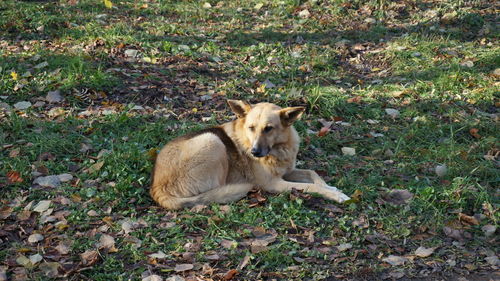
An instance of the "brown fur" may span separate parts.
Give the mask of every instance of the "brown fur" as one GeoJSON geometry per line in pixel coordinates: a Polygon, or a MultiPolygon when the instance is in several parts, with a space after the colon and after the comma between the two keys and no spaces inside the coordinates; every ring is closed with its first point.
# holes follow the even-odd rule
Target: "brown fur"
{"type": "Polygon", "coordinates": [[[227,203],[241,199],[254,187],[260,187],[267,191],[276,193],[288,191],[294,188],[310,192],[318,193],[329,199],[342,202],[350,198],[335,188],[327,185],[314,171],[295,168],[296,157],[299,149],[299,137],[292,125],[303,113],[304,107],[295,107],[283,109],[276,105],[268,103],[261,103],[253,105],[240,101],[228,100],[229,105],[238,118],[220,126],[199,131],[177,138],[166,145],[157,156],[152,176],[151,196],[158,204],[168,209],[177,209],[198,204],[227,203]]]}

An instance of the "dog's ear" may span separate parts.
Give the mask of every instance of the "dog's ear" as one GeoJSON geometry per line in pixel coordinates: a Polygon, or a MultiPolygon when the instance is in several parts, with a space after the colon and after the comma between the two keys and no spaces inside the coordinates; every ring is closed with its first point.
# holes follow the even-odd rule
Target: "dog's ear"
{"type": "Polygon", "coordinates": [[[250,111],[251,107],[251,105],[244,101],[238,100],[227,100],[228,104],[233,112],[237,115],[238,118],[242,118],[246,116],[246,114],[250,111]]]}
{"type": "Polygon", "coordinates": [[[291,125],[297,120],[301,117],[305,110],[305,108],[303,107],[290,107],[280,110],[280,117],[281,121],[284,126],[289,126],[291,125]]]}

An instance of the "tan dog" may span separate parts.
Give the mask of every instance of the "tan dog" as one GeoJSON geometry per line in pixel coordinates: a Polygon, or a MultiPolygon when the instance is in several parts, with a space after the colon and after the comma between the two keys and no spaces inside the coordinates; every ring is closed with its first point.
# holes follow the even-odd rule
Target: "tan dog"
{"type": "Polygon", "coordinates": [[[299,146],[299,137],[292,125],[304,112],[304,107],[291,107],[283,109],[271,103],[262,103],[251,105],[243,101],[229,100],[228,102],[237,119],[219,126],[178,137],[163,147],[158,156],[154,168],[150,193],[153,199],[160,205],[168,209],[177,209],[198,204],[227,203],[241,199],[254,187],[259,187],[269,192],[277,193],[289,191],[293,188],[317,194],[342,203],[350,198],[335,188],[328,185],[312,170],[295,169],[295,164],[299,146]]]}

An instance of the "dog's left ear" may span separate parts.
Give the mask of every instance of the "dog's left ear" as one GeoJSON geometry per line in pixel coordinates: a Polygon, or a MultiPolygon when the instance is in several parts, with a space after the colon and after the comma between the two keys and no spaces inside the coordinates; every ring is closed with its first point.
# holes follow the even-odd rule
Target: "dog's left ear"
{"type": "Polygon", "coordinates": [[[228,104],[233,112],[237,115],[238,118],[244,118],[250,109],[251,109],[251,105],[244,101],[238,100],[227,100],[228,104]]]}
{"type": "Polygon", "coordinates": [[[301,117],[305,110],[305,108],[303,107],[290,107],[280,110],[280,117],[281,121],[284,126],[289,126],[291,125],[297,120],[301,117]]]}

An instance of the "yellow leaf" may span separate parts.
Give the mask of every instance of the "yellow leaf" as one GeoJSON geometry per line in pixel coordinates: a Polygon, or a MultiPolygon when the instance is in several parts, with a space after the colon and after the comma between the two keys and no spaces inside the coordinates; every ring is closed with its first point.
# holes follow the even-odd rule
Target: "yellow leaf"
{"type": "Polygon", "coordinates": [[[109,0],[104,0],[104,5],[109,9],[111,9],[113,7],[113,3],[109,0]]]}
{"type": "Polygon", "coordinates": [[[12,71],[11,74],[13,80],[18,80],[18,74],[14,71],[12,71]]]}

